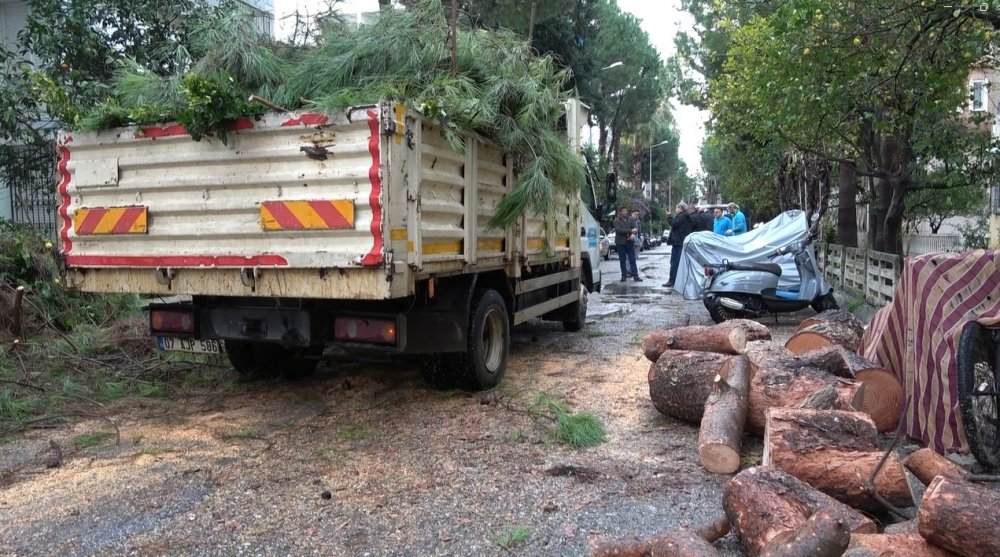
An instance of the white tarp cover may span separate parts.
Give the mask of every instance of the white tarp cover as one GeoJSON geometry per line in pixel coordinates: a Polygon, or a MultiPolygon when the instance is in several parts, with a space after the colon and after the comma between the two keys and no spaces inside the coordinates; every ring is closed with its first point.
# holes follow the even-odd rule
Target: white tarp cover
{"type": "Polygon", "coordinates": [[[793,210],[785,212],[759,227],[737,236],[725,236],[706,231],[692,233],[685,239],[674,289],[689,300],[701,299],[703,295],[704,265],[721,263],[724,259],[733,262],[745,263],[754,262],[773,262],[782,265],[782,275],[779,281],[779,288],[790,288],[800,283],[792,255],[787,255],[773,259],[768,258],[778,249],[796,241],[805,239],[808,231],[808,223],[804,211],[793,210]]]}

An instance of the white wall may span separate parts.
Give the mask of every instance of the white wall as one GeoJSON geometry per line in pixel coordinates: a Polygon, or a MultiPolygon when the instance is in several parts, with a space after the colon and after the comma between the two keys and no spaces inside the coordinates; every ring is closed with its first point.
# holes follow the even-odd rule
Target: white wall
{"type": "Polygon", "coordinates": [[[25,27],[28,10],[27,3],[22,0],[0,0],[0,42],[6,48],[11,49],[15,46],[17,33],[21,29],[25,27]]]}

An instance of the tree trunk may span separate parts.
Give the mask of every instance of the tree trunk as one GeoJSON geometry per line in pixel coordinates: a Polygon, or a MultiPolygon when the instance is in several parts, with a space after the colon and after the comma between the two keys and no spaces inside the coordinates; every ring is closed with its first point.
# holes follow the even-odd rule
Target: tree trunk
{"type": "Polygon", "coordinates": [[[841,161],[839,170],[838,201],[837,243],[846,247],[857,247],[858,243],[857,230],[857,179],[855,166],[841,161]]]}
{"type": "MultiPolygon", "coordinates": [[[[768,410],[762,464],[780,469],[844,503],[856,508],[872,511],[882,510],[884,506],[863,489],[864,483],[881,461],[884,453],[878,449],[875,425],[868,417],[858,412],[823,411],[788,408],[773,408],[768,410]]],[[[897,507],[913,506],[914,499],[901,462],[895,453],[891,453],[875,478],[875,487],[879,495],[897,507]]]]}
{"type": "Polygon", "coordinates": [[[957,557],[953,552],[933,546],[917,533],[913,532],[900,534],[853,534],[850,539],[849,550],[867,550],[873,552],[862,554],[908,557],[957,557]]]}
{"type": "Polygon", "coordinates": [[[844,517],[833,510],[828,508],[823,508],[812,514],[809,519],[796,529],[775,536],[761,552],[760,557],[840,557],[847,548],[851,538],[851,533],[844,517]]]}
{"type": "Polygon", "coordinates": [[[842,346],[850,352],[857,352],[862,337],[855,330],[846,325],[835,322],[824,322],[816,323],[801,328],[785,343],[785,347],[795,354],[802,354],[826,346],[834,344],[842,346]]]}
{"type": "Polygon", "coordinates": [[[726,484],[723,497],[723,507],[735,531],[739,536],[751,557],[757,557],[771,540],[784,533],[795,530],[820,509],[828,508],[838,517],[842,517],[851,532],[876,533],[876,525],[868,518],[859,512],[812,488],[788,474],[768,466],[758,466],[740,472],[726,484]]]}
{"type": "Polygon", "coordinates": [[[853,377],[865,386],[864,396],[859,409],[871,416],[879,432],[894,431],[898,425],[903,410],[904,398],[903,388],[899,379],[889,370],[855,353],[842,348],[842,353],[849,364],[853,377]]]}
{"type": "Polygon", "coordinates": [[[870,245],[870,249],[886,252],[886,228],[885,224],[892,193],[892,187],[887,180],[880,178],[876,178],[876,186],[877,196],[875,202],[875,214],[872,223],[872,227],[875,231],[874,243],[870,245]]]}
{"type": "Polygon", "coordinates": [[[698,452],[701,463],[709,471],[714,473],[729,474],[736,472],[739,468],[744,426],[747,414],[750,366],[746,356],[737,356],[730,359],[725,366],[725,380],[721,373],[715,378],[712,392],[706,402],[699,432],[698,452]]]}
{"type": "Polygon", "coordinates": [[[930,543],[962,555],[1000,555],[1000,514],[997,510],[1000,506],[1000,492],[944,475],[939,475],[928,486],[920,505],[918,516],[918,532],[930,543]]]}
{"type": "Polygon", "coordinates": [[[657,410],[666,415],[691,424],[700,424],[704,411],[705,403],[711,393],[713,380],[723,366],[732,356],[707,352],[670,350],[665,352],[650,367],[648,378],[651,399],[657,410]]]}
{"type": "Polygon", "coordinates": [[[824,387],[831,386],[837,393],[835,409],[844,410],[856,410],[862,403],[864,392],[863,384],[834,376],[826,371],[813,367],[808,361],[804,362],[796,358],[779,360],[771,360],[753,374],[751,378],[747,422],[747,430],[759,435],[765,431],[765,413],[768,408],[794,406],[806,400],[812,395],[824,387]]]}
{"type": "Polygon", "coordinates": [[[944,475],[953,478],[961,479],[965,474],[965,470],[942,455],[929,448],[920,448],[904,460],[904,466],[925,485],[929,485],[937,475],[944,475]]]}
{"type": "Polygon", "coordinates": [[[726,535],[730,529],[728,519],[722,518],[711,523],[707,523],[690,529],[683,528],[664,531],[648,539],[635,542],[604,542],[595,547],[592,552],[592,557],[657,557],[714,556],[718,554],[711,543],[726,535]]]}
{"type": "Polygon", "coordinates": [[[665,350],[691,350],[729,354],[741,354],[746,350],[747,336],[747,330],[740,324],[731,324],[727,322],[713,326],[686,326],[654,331],[648,334],[642,342],[642,350],[648,360],[655,362],[665,350]]]}

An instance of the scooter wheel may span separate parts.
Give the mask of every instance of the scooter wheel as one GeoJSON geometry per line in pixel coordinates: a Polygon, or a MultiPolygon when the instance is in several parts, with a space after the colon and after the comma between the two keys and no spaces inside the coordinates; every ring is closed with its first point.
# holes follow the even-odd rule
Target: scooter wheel
{"type": "Polygon", "coordinates": [[[704,303],[711,317],[715,323],[721,323],[727,320],[739,318],[740,316],[734,310],[727,308],[721,304],[715,296],[713,296],[704,298],[704,303]]]}
{"type": "Polygon", "coordinates": [[[828,310],[840,309],[837,303],[832,291],[831,291],[826,294],[818,298],[811,303],[811,307],[818,313],[828,310]]]}

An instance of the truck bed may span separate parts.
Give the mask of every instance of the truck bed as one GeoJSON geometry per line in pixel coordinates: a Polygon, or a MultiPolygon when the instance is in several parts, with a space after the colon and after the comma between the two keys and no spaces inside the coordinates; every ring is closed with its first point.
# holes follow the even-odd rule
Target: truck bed
{"type": "Polygon", "coordinates": [[[504,268],[511,278],[535,264],[561,260],[579,264],[579,241],[574,241],[579,207],[565,198],[554,215],[529,214],[509,230],[488,229],[487,222],[516,180],[508,157],[492,146],[470,138],[464,153],[450,147],[437,124],[397,103],[383,102],[376,106],[356,107],[339,114],[275,113],[236,122],[224,141],[207,137],[196,143],[179,124],[92,132],[60,134],[60,251],[66,263],[68,286],[84,291],[343,299],[388,299],[412,295],[416,281],[435,275],[449,275],[504,268]]]}

